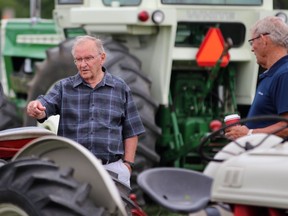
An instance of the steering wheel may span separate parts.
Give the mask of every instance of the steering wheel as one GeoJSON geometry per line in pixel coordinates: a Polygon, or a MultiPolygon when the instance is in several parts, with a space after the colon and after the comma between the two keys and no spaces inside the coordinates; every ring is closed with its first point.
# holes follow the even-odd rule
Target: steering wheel
{"type": "MultiPolygon", "coordinates": [[[[225,153],[231,156],[235,156],[235,152],[231,152],[227,151],[229,149],[225,149],[227,145],[235,145],[242,149],[242,152],[253,149],[260,146],[261,145],[271,136],[276,136],[272,134],[274,134],[281,131],[286,128],[288,127],[288,123],[288,119],[280,116],[268,115],[270,116],[261,116],[249,118],[242,119],[239,121],[229,125],[227,125],[211,133],[207,136],[203,138],[199,146],[199,153],[203,159],[207,161],[220,162],[222,162],[227,159],[227,157],[222,159],[218,157],[216,157],[217,153],[214,157],[212,157],[205,153],[205,146],[206,146],[208,142],[209,144],[211,139],[219,135],[224,133],[225,129],[232,127],[238,124],[243,124],[248,122],[257,121],[283,121],[287,123],[287,125],[284,127],[278,129],[271,134],[261,134],[261,136],[253,136],[258,134],[254,134],[250,137],[258,137],[256,145],[255,143],[255,139],[253,143],[248,141],[249,140],[248,136],[242,137],[232,141],[224,147],[221,151],[222,153],[226,152],[225,153]]],[[[279,137],[280,138],[282,142],[287,140],[279,137]]]]}

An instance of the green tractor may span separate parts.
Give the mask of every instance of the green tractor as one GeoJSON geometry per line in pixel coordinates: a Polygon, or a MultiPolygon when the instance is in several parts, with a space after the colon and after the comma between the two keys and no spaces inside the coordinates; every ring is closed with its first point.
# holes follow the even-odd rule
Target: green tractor
{"type": "MultiPolygon", "coordinates": [[[[185,0],[181,1],[177,0],[56,0],[52,20],[44,20],[40,18],[2,20],[1,31],[2,64],[1,81],[6,97],[4,105],[7,109],[1,109],[2,115],[10,119],[10,123],[1,122],[1,129],[18,126],[36,126],[37,122],[24,114],[26,103],[41,94],[45,94],[57,80],[77,73],[71,54],[71,49],[75,36],[86,34],[102,38],[108,55],[106,66],[110,72],[123,78],[132,90],[134,98],[146,129],[146,134],[140,137],[136,158],[136,165],[132,177],[132,191],[137,191],[136,177],[144,170],[156,166],[170,166],[201,170],[206,166],[206,162],[200,157],[198,151],[200,140],[216,128],[221,127],[225,115],[235,113],[245,116],[254,96],[259,70],[248,41],[250,35],[249,28],[259,19],[268,15],[280,16],[287,22],[287,11],[273,10],[272,0],[185,0]],[[3,110],[8,110],[10,114],[5,114],[3,110]],[[9,109],[8,104],[14,107],[9,109]]],[[[224,137],[217,137],[206,150],[211,156],[226,144],[224,137]]],[[[49,119],[40,126],[57,132],[57,116],[56,119],[49,119]]]]}
{"type": "Polygon", "coordinates": [[[55,23],[51,20],[42,20],[34,23],[32,19],[13,19],[9,20],[2,20],[1,25],[1,30],[2,34],[1,39],[1,82],[5,96],[0,115],[3,120],[0,125],[0,130],[22,126],[23,124],[23,113],[26,105],[28,92],[28,86],[34,75],[35,68],[38,63],[43,61],[46,57],[45,50],[58,45],[61,41],[60,36],[56,34],[55,27],[55,23]]]}

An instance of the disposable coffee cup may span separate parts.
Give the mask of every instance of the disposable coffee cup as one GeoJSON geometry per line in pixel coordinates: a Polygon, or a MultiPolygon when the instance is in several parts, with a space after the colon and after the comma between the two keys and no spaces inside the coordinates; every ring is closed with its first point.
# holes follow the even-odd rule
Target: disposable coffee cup
{"type": "Polygon", "coordinates": [[[233,114],[225,116],[224,121],[226,125],[228,125],[233,124],[240,121],[240,116],[237,114],[233,114]]]}

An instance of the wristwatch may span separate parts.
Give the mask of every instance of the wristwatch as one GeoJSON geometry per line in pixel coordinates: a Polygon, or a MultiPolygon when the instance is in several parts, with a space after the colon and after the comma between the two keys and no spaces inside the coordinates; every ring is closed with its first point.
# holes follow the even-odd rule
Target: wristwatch
{"type": "Polygon", "coordinates": [[[129,164],[132,169],[134,168],[135,164],[132,162],[125,160],[123,160],[123,163],[125,163],[129,164]]]}

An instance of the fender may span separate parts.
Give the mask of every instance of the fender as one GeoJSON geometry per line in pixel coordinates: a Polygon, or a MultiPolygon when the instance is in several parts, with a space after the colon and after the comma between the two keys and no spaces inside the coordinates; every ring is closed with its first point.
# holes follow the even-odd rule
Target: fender
{"type": "Polygon", "coordinates": [[[108,173],[102,165],[102,163],[88,150],[79,144],[70,139],[58,136],[48,135],[33,140],[15,154],[12,160],[17,160],[18,158],[31,157],[47,158],[54,161],[55,163],[61,167],[72,167],[74,170],[74,176],[77,180],[88,183],[92,186],[91,197],[95,204],[107,208],[113,215],[126,216],[127,214],[118,190],[115,184],[108,173]]]}
{"type": "MultiPolygon", "coordinates": [[[[254,134],[249,136],[245,136],[240,138],[235,141],[233,141],[228,144],[220,151],[213,157],[216,159],[222,159],[227,160],[232,157],[235,156],[239,155],[245,152],[245,146],[249,141],[249,144],[257,148],[266,149],[270,148],[280,143],[283,139],[275,135],[271,135],[267,136],[267,134],[261,133],[257,133],[259,134],[254,134]],[[261,142],[262,141],[261,145],[257,145],[261,142]]],[[[219,162],[215,162],[211,161],[206,167],[203,173],[213,178],[216,176],[218,170],[221,165],[221,163],[219,162]]]]}

